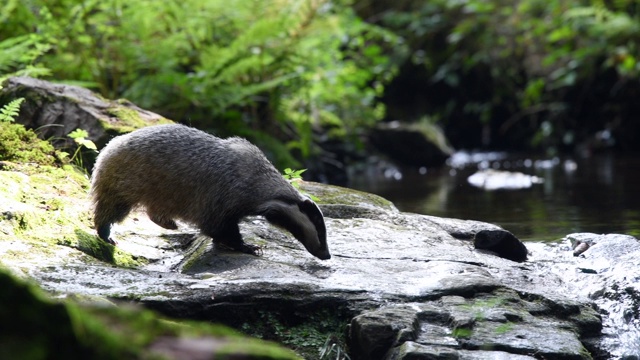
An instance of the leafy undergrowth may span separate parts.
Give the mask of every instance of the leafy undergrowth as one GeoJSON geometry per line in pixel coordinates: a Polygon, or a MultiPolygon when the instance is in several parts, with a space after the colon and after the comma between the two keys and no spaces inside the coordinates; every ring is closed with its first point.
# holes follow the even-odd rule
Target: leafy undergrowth
{"type": "Polygon", "coordinates": [[[349,357],[346,352],[346,325],[350,316],[344,314],[342,309],[335,309],[331,311],[324,309],[313,310],[309,309],[302,314],[298,314],[285,311],[275,311],[259,310],[256,317],[252,321],[241,324],[239,328],[242,332],[251,336],[278,342],[293,350],[305,359],[348,359],[349,357]]]}

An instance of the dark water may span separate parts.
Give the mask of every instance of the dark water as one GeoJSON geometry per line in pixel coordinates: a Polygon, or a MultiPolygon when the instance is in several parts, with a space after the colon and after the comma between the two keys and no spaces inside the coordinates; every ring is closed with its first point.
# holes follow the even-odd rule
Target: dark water
{"type": "Polygon", "coordinates": [[[510,231],[523,241],[553,241],[573,232],[620,233],[640,237],[640,156],[618,156],[611,154],[600,154],[585,158],[563,158],[539,159],[495,153],[473,154],[458,153],[452,158],[448,165],[440,169],[398,169],[392,166],[382,169],[375,167],[353,172],[350,187],[378,194],[392,201],[402,211],[446,217],[477,220],[497,224],[510,231]],[[486,191],[471,186],[466,179],[480,167],[498,168],[502,170],[517,171],[543,178],[544,182],[523,190],[486,191]]]}

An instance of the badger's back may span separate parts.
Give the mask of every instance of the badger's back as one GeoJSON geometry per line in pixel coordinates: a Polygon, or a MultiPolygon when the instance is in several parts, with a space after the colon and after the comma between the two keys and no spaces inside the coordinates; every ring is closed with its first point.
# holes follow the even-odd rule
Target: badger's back
{"type": "Polygon", "coordinates": [[[253,214],[258,206],[271,198],[297,198],[297,192],[278,172],[259,149],[244,139],[237,138],[221,139],[201,131],[181,125],[160,125],[141,129],[114,139],[99,154],[92,177],[92,191],[94,202],[123,203],[131,206],[140,205],[157,214],[198,224],[216,217],[233,218],[253,214]]]}

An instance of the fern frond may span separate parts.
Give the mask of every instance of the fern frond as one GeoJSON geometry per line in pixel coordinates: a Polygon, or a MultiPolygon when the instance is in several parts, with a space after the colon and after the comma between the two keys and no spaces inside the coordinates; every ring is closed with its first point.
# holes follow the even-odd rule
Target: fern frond
{"type": "Polygon", "coordinates": [[[3,106],[0,110],[0,122],[14,122],[19,113],[21,103],[26,99],[23,98],[18,98],[3,106]]]}

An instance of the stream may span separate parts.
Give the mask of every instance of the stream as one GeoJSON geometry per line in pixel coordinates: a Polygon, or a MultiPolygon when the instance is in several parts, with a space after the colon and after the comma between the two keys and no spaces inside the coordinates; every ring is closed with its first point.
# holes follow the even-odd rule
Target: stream
{"type": "Polygon", "coordinates": [[[570,157],[539,158],[523,155],[492,152],[480,153],[458,152],[448,160],[447,165],[441,168],[400,168],[390,164],[378,162],[373,165],[351,171],[351,188],[378,194],[390,200],[402,211],[445,217],[476,220],[497,224],[510,231],[523,241],[556,241],[568,234],[577,232],[616,233],[640,236],[640,156],[619,156],[609,153],[582,158],[570,157]],[[479,169],[492,169],[523,173],[541,178],[541,182],[526,189],[488,191],[472,186],[467,179],[479,169]]]}

